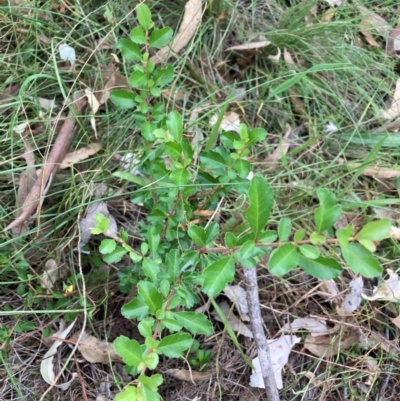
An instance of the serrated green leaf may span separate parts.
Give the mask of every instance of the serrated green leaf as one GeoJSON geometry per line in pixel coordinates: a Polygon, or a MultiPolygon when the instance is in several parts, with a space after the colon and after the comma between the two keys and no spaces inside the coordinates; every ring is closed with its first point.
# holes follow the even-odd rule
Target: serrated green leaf
{"type": "Polygon", "coordinates": [[[153,282],[157,281],[157,277],[159,272],[160,272],[160,267],[156,262],[151,259],[147,258],[144,258],[142,264],[142,271],[146,277],[147,277],[153,282]]]}
{"type": "Polygon", "coordinates": [[[166,85],[172,81],[174,77],[174,70],[172,66],[168,65],[163,68],[157,68],[153,74],[153,78],[156,84],[160,87],[162,87],[166,85]]]}
{"type": "Polygon", "coordinates": [[[249,131],[249,139],[247,143],[247,146],[251,146],[255,144],[264,140],[267,134],[266,130],[261,128],[256,128],[249,131]]]}
{"type": "Polygon", "coordinates": [[[342,210],[341,206],[336,204],[336,198],[334,194],[330,191],[325,188],[321,188],[317,190],[317,195],[319,199],[320,203],[320,207],[316,208],[314,215],[317,231],[320,233],[325,230],[331,227],[339,218],[341,214],[342,210]]]}
{"type": "Polygon", "coordinates": [[[204,168],[210,170],[214,173],[220,175],[224,173],[227,167],[228,163],[221,154],[215,151],[208,151],[204,152],[201,152],[200,157],[201,162],[204,164],[204,168]]]}
{"type": "Polygon", "coordinates": [[[142,320],[148,313],[149,308],[148,307],[140,297],[136,297],[128,303],[122,306],[121,310],[121,314],[126,318],[129,319],[133,319],[142,320]]]}
{"type": "Polygon", "coordinates": [[[138,379],[140,383],[144,386],[150,391],[157,391],[158,387],[163,383],[163,378],[161,374],[155,374],[149,377],[142,374],[143,375],[140,375],[138,379]]]}
{"type": "Polygon", "coordinates": [[[155,352],[153,352],[146,357],[145,357],[143,361],[147,366],[151,370],[156,368],[158,365],[159,361],[159,357],[157,353],[155,352]]]}
{"type": "Polygon", "coordinates": [[[284,242],[288,240],[290,236],[292,228],[292,224],[290,219],[285,217],[281,218],[278,224],[278,237],[280,242],[284,242]]]}
{"type": "Polygon", "coordinates": [[[359,232],[356,236],[357,239],[361,240],[380,241],[389,237],[390,232],[392,227],[390,220],[386,219],[381,220],[373,221],[366,224],[359,232]]]}
{"type": "Polygon", "coordinates": [[[150,227],[148,231],[148,237],[150,252],[153,257],[156,255],[160,242],[161,237],[156,227],[150,227]]]}
{"type": "Polygon", "coordinates": [[[159,29],[154,29],[150,35],[149,44],[151,48],[160,48],[165,46],[171,41],[173,34],[173,32],[171,28],[167,27],[159,29]]]}
{"type": "Polygon", "coordinates": [[[272,251],[270,257],[268,265],[269,270],[271,274],[278,276],[282,276],[298,266],[299,256],[298,251],[294,245],[289,243],[280,246],[272,251]]]}
{"type": "Polygon", "coordinates": [[[139,295],[140,295],[144,302],[148,306],[150,314],[155,314],[158,309],[161,309],[163,301],[163,298],[156,288],[154,284],[146,281],[140,281],[137,285],[139,295]]]}
{"type": "Polygon", "coordinates": [[[142,27],[144,30],[148,30],[152,28],[153,24],[151,20],[151,12],[149,8],[145,3],[142,3],[137,6],[136,10],[137,16],[139,23],[142,27]]]}
{"type": "Polygon", "coordinates": [[[169,177],[173,183],[180,186],[183,185],[187,184],[190,178],[190,175],[188,171],[184,168],[177,168],[171,172],[169,177]]]}
{"type": "Polygon", "coordinates": [[[133,42],[138,44],[142,44],[146,43],[146,38],[145,33],[142,27],[140,26],[138,26],[132,30],[130,34],[130,37],[133,42]]]}
{"type": "Polygon", "coordinates": [[[198,247],[205,247],[207,243],[206,240],[206,233],[204,228],[200,226],[195,225],[191,225],[188,230],[188,234],[190,237],[198,247]]]}
{"type": "Polygon", "coordinates": [[[260,233],[258,237],[258,242],[263,243],[271,243],[275,242],[278,237],[277,232],[274,230],[265,230],[260,233]]]}
{"type": "Polygon", "coordinates": [[[299,242],[303,240],[305,237],[305,231],[304,229],[300,229],[296,231],[294,235],[294,240],[295,242],[299,242]]]}
{"type": "Polygon", "coordinates": [[[344,228],[336,230],[336,236],[341,246],[347,246],[349,242],[349,240],[353,233],[353,226],[351,225],[349,225],[344,228]]]}
{"type": "Polygon", "coordinates": [[[204,314],[193,312],[174,312],[174,317],[181,323],[184,328],[193,334],[203,334],[208,336],[213,333],[213,327],[211,323],[204,314]]]}
{"type": "Polygon", "coordinates": [[[179,331],[182,329],[182,325],[175,320],[175,319],[166,318],[162,320],[162,323],[171,331],[179,331]]]}
{"type": "Polygon", "coordinates": [[[169,274],[171,281],[176,281],[176,280],[179,276],[181,271],[180,268],[180,255],[178,250],[174,249],[168,252],[166,259],[166,272],[169,274]]]}
{"type": "Polygon", "coordinates": [[[310,240],[313,245],[324,244],[326,241],[326,237],[323,235],[316,232],[313,232],[310,237],[310,240]]]}
{"type": "Polygon", "coordinates": [[[136,102],[134,101],[135,97],[136,96],[132,93],[125,90],[112,90],[110,94],[110,98],[113,103],[118,107],[124,109],[131,109],[135,107],[136,106],[136,102]]]}
{"type": "Polygon", "coordinates": [[[225,232],[224,240],[225,244],[228,248],[232,249],[236,246],[237,242],[237,239],[235,235],[231,232],[227,232],[226,234],[225,232]]]}
{"type": "Polygon", "coordinates": [[[341,246],[342,254],[346,262],[354,273],[362,275],[367,278],[372,278],[380,276],[382,273],[383,269],[379,262],[374,258],[373,254],[360,244],[354,243],[350,243],[346,246],[341,246]]]}
{"type": "Polygon", "coordinates": [[[115,400],[116,401],[136,401],[138,392],[136,387],[131,386],[127,386],[124,390],[116,395],[115,400]]]}
{"type": "Polygon", "coordinates": [[[131,87],[132,86],[134,88],[141,88],[146,87],[147,83],[147,78],[145,74],[143,72],[139,71],[134,71],[129,77],[128,81],[131,87]]]}
{"type": "Polygon", "coordinates": [[[112,239],[103,239],[99,247],[99,251],[103,254],[108,254],[112,252],[116,249],[116,241],[112,239]]]}
{"type": "Polygon", "coordinates": [[[142,59],[142,55],[139,46],[135,43],[128,39],[120,39],[117,44],[117,47],[121,52],[124,58],[131,61],[139,61],[142,59]]]}
{"type": "Polygon", "coordinates": [[[138,325],[138,329],[140,334],[144,337],[151,337],[153,334],[152,326],[154,325],[155,319],[151,318],[148,318],[141,320],[138,325]]]}
{"type": "Polygon", "coordinates": [[[254,176],[251,182],[248,194],[249,200],[249,206],[246,211],[246,216],[250,227],[257,238],[260,233],[264,228],[267,223],[273,204],[273,193],[270,185],[265,178],[258,176],[254,176]]]}
{"type": "Polygon", "coordinates": [[[175,110],[168,114],[166,125],[170,134],[174,139],[177,143],[181,143],[182,141],[183,128],[182,117],[180,113],[175,110]]]}
{"type": "Polygon", "coordinates": [[[116,248],[112,252],[107,254],[103,256],[103,261],[110,264],[115,263],[117,263],[121,261],[123,257],[127,254],[127,252],[124,248],[120,246],[116,246],[116,248]]]}
{"type": "Polygon", "coordinates": [[[165,355],[171,358],[178,358],[182,357],[184,351],[190,348],[193,342],[191,335],[186,333],[178,333],[174,334],[164,337],[159,343],[157,348],[160,353],[165,355]]]}
{"type": "Polygon", "coordinates": [[[230,256],[228,257],[224,257],[216,261],[204,269],[202,276],[204,278],[203,285],[203,290],[209,297],[213,297],[220,293],[224,289],[226,285],[233,280],[235,272],[235,267],[233,262],[233,258],[230,256]]]}
{"type": "Polygon", "coordinates": [[[342,266],[336,260],[328,258],[321,257],[314,259],[310,259],[302,255],[299,255],[299,259],[298,261],[299,265],[304,271],[312,276],[317,278],[321,280],[328,280],[336,277],[340,275],[342,271],[342,266]]]}
{"type": "Polygon", "coordinates": [[[165,145],[165,152],[171,159],[176,160],[181,159],[182,153],[182,145],[175,142],[167,142],[165,145]]]}
{"type": "Polygon", "coordinates": [[[212,222],[206,227],[205,231],[206,235],[206,243],[208,244],[214,241],[217,237],[219,233],[219,227],[218,223],[214,222],[212,222]]]}
{"type": "Polygon", "coordinates": [[[310,259],[315,259],[319,257],[320,256],[320,252],[319,249],[312,245],[304,244],[305,245],[300,245],[298,249],[299,249],[303,256],[310,259]]]}
{"type": "Polygon", "coordinates": [[[118,336],[114,341],[114,348],[116,353],[122,357],[124,363],[130,366],[137,367],[142,360],[142,353],[140,345],[137,340],[132,340],[127,337],[123,336],[118,336]]]}
{"type": "Polygon", "coordinates": [[[251,168],[251,167],[250,163],[246,160],[242,159],[239,159],[234,162],[233,167],[241,178],[245,178],[249,175],[251,168]]]}

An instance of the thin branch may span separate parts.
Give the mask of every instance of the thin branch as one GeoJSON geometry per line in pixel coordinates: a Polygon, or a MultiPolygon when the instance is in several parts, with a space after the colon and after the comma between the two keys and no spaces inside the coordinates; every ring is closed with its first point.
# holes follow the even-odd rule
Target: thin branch
{"type": "Polygon", "coordinates": [[[280,401],[280,398],[275,379],[269,347],[266,338],[263,327],[263,321],[261,315],[258,289],[257,274],[256,268],[243,268],[246,284],[246,290],[251,326],[256,345],[267,396],[268,401],[280,401]]]}
{"type": "Polygon", "coordinates": [[[51,182],[63,159],[74,137],[77,128],[77,124],[75,119],[75,115],[80,113],[86,105],[87,101],[86,97],[79,99],[73,106],[73,111],[71,111],[68,117],[64,122],[60,131],[43,167],[42,172],[32,187],[26,198],[22,207],[22,213],[11,223],[3,230],[3,232],[22,225],[35,212],[50,186],[51,182]]]}

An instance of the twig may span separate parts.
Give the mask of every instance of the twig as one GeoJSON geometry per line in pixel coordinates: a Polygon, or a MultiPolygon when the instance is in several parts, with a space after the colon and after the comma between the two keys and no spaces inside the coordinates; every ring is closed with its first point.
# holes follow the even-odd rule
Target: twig
{"type": "Polygon", "coordinates": [[[276,383],[269,349],[263,327],[263,323],[261,315],[258,290],[257,273],[256,268],[243,268],[246,284],[246,290],[251,326],[256,345],[267,396],[269,401],[280,401],[280,398],[276,383]]]}
{"type": "Polygon", "coordinates": [[[63,124],[61,129],[44,165],[42,172],[32,187],[26,198],[22,207],[22,213],[11,223],[3,230],[3,232],[22,225],[34,212],[39,205],[50,185],[52,180],[62,161],[73,139],[77,129],[77,125],[74,116],[82,111],[87,102],[87,98],[82,96],[74,105],[74,111],[71,111],[68,117],[63,124]]]}

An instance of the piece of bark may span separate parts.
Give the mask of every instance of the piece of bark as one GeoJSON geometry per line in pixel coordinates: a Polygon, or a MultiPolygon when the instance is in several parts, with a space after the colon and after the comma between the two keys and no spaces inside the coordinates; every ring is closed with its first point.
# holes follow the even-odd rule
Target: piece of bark
{"type": "Polygon", "coordinates": [[[75,120],[75,115],[81,113],[87,103],[87,98],[82,96],[74,102],[73,106],[74,110],[70,112],[68,117],[65,121],[48,156],[41,173],[26,198],[22,207],[22,214],[17,218],[4,229],[3,232],[23,225],[24,222],[33,215],[36,209],[40,204],[54,177],[74,137],[77,128],[77,124],[75,120]]]}

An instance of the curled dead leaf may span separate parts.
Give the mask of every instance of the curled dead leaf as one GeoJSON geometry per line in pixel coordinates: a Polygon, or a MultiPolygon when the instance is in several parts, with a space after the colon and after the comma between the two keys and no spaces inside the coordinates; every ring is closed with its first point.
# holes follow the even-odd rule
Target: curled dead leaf
{"type": "Polygon", "coordinates": [[[200,23],[202,15],[202,6],[203,0],[189,0],[186,4],[183,18],[178,31],[175,35],[171,45],[162,48],[154,55],[149,60],[157,64],[165,62],[169,57],[171,55],[177,54],[188,44],[195,34],[200,23]]]}
{"type": "MultiPolygon", "coordinates": [[[[98,340],[97,338],[84,332],[83,332],[78,344],[78,349],[82,355],[88,362],[93,363],[100,363],[107,364],[111,361],[122,362],[122,358],[116,354],[113,344],[103,341],[98,340]]],[[[81,333],[76,331],[71,337],[71,341],[77,342],[81,333]]]]}
{"type": "Polygon", "coordinates": [[[177,369],[168,369],[165,373],[179,380],[193,382],[205,380],[215,375],[216,371],[208,372],[198,372],[193,370],[177,369]]]}
{"type": "Polygon", "coordinates": [[[69,167],[76,163],[78,163],[97,153],[102,147],[102,144],[99,142],[95,142],[85,147],[79,149],[73,152],[67,153],[64,158],[59,168],[64,169],[69,167]]]}
{"type": "Polygon", "coordinates": [[[400,114],[400,79],[398,79],[396,83],[395,90],[393,96],[392,102],[390,106],[387,110],[381,110],[381,114],[384,119],[393,119],[399,116],[400,114]]]}
{"type": "Polygon", "coordinates": [[[266,158],[266,162],[272,162],[274,163],[278,161],[282,158],[282,155],[284,155],[288,152],[290,145],[290,139],[292,134],[292,130],[289,126],[285,134],[282,139],[282,141],[274,151],[266,158]]]}
{"type": "MultiPolygon", "coordinates": [[[[223,117],[220,125],[220,129],[224,131],[229,131],[238,132],[240,124],[241,123],[239,114],[233,111],[229,111],[225,113],[223,117]]],[[[217,123],[219,116],[220,115],[216,114],[211,117],[210,121],[210,125],[213,126],[217,123]]]]}
{"type": "Polygon", "coordinates": [[[389,301],[396,302],[400,301],[400,279],[397,273],[391,269],[387,269],[387,271],[389,278],[383,281],[381,285],[377,288],[375,287],[373,294],[370,296],[363,294],[362,295],[363,298],[371,301],[376,300],[384,300],[389,301]]]}

